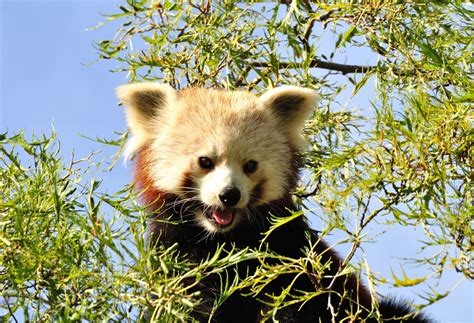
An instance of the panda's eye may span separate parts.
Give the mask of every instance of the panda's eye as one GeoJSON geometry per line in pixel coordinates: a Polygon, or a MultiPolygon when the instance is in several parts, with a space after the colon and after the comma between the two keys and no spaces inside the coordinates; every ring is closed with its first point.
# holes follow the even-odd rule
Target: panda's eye
{"type": "Polygon", "coordinates": [[[243,167],[244,172],[250,174],[248,173],[252,173],[256,171],[258,165],[257,161],[251,160],[250,160],[246,162],[243,167]]]}
{"type": "Polygon", "coordinates": [[[214,163],[213,162],[210,158],[206,157],[199,157],[198,162],[199,162],[199,166],[203,169],[212,169],[214,167],[214,163]]]}

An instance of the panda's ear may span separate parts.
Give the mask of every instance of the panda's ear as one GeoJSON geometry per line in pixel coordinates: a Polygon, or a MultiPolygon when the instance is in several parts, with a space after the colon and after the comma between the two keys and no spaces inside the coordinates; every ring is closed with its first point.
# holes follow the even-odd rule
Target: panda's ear
{"type": "Polygon", "coordinates": [[[291,143],[297,148],[302,148],[304,141],[301,136],[301,132],[305,121],[309,118],[315,107],[319,97],[316,92],[311,89],[293,86],[284,86],[269,90],[262,95],[259,99],[263,105],[278,121],[282,129],[287,135],[291,143]]]}
{"type": "Polygon", "coordinates": [[[118,97],[125,106],[125,112],[128,126],[133,135],[128,148],[128,155],[132,154],[146,142],[150,135],[158,130],[156,124],[161,113],[167,106],[172,105],[176,99],[177,93],[171,86],[164,84],[160,84],[150,82],[134,83],[120,86],[115,90],[118,97]]]}

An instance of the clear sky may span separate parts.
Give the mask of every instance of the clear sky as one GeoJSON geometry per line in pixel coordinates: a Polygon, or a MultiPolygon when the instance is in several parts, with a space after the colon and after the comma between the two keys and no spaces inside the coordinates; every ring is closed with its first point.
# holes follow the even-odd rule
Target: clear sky
{"type": "MultiPolygon", "coordinates": [[[[107,25],[91,32],[86,30],[104,20],[100,13],[115,13],[122,1],[102,0],[39,0],[33,1],[11,0],[0,0],[0,133],[7,130],[12,134],[22,129],[27,133],[50,133],[54,125],[62,145],[63,154],[68,157],[73,149],[77,157],[84,157],[93,150],[101,150],[104,157],[114,153],[114,149],[97,144],[80,136],[115,138],[114,132],[126,129],[122,108],[117,106],[114,87],[127,82],[125,73],[110,73],[110,69],[117,67],[114,62],[102,61],[92,64],[98,58],[92,42],[112,37],[116,25],[107,25]]],[[[416,232],[392,230],[378,244],[365,249],[367,257],[376,270],[390,278],[390,267],[399,272],[398,261],[392,256],[404,256],[399,250],[416,246],[416,232]]],[[[473,283],[464,281],[449,297],[428,308],[427,312],[441,322],[473,322],[473,283]]],[[[126,168],[120,163],[112,174],[104,174],[103,189],[114,191],[130,180],[130,168],[126,168]]],[[[406,290],[396,289],[383,289],[383,293],[415,299],[415,294],[406,290]]],[[[447,274],[441,285],[444,289],[454,284],[461,276],[447,274]]],[[[366,63],[365,58],[352,56],[353,63],[366,63]]]]}

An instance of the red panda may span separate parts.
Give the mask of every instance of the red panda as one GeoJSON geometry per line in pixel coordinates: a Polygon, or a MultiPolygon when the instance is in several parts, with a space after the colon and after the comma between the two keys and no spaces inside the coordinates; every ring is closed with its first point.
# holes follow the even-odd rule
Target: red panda
{"type": "MultiPolygon", "coordinates": [[[[157,242],[168,246],[178,242],[179,249],[194,261],[206,259],[222,243],[240,248],[257,248],[271,225],[270,215],[285,217],[297,210],[290,193],[296,189],[301,164],[299,152],[305,147],[301,132],[304,123],[315,107],[318,96],[313,90],[292,86],[286,86],[269,90],[260,96],[247,92],[197,88],[190,88],[178,91],[169,86],[152,83],[138,83],[120,86],[116,93],[125,106],[126,117],[132,136],[125,151],[128,156],[134,156],[135,162],[134,180],[152,216],[149,227],[152,245],[157,242]],[[180,224],[152,220],[160,217],[179,220],[180,224]]],[[[326,290],[306,303],[280,308],[272,318],[284,322],[337,322],[351,319],[377,321],[373,312],[374,297],[353,273],[336,276],[343,261],[310,229],[305,217],[298,217],[273,231],[266,241],[269,249],[278,254],[293,258],[301,258],[310,238],[316,245],[316,251],[321,257],[321,263],[330,263],[322,279],[315,281],[308,275],[283,274],[276,278],[255,299],[245,293],[234,293],[209,317],[219,288],[219,277],[210,277],[199,285],[203,301],[191,315],[199,321],[230,322],[260,322],[269,305],[265,300],[268,295],[278,294],[291,283],[295,293],[326,290]]],[[[381,320],[407,316],[414,322],[430,322],[427,318],[413,312],[409,306],[382,300],[378,305],[381,320]]],[[[239,275],[245,275],[256,269],[257,264],[249,260],[244,267],[238,267],[239,275]]]]}

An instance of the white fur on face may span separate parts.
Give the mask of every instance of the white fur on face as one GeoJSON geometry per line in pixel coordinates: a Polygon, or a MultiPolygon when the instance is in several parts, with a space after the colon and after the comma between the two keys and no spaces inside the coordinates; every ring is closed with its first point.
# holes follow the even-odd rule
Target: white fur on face
{"type": "Polygon", "coordinates": [[[222,206],[219,196],[224,190],[226,188],[232,186],[240,190],[241,196],[239,202],[233,207],[238,208],[242,208],[247,206],[249,200],[250,192],[253,189],[254,185],[250,179],[244,174],[240,165],[220,165],[203,177],[197,180],[195,184],[199,187],[200,199],[204,204],[212,206],[222,206]]]}
{"type": "Polygon", "coordinates": [[[219,205],[218,196],[224,186],[233,180],[241,188],[242,199],[239,203],[239,207],[245,207],[241,202],[248,203],[252,189],[263,180],[263,193],[257,204],[263,204],[282,197],[284,193],[289,174],[291,154],[288,140],[275,118],[265,110],[252,94],[202,90],[207,96],[199,95],[191,100],[181,100],[176,102],[174,108],[164,112],[165,122],[161,126],[161,130],[151,143],[152,157],[151,174],[158,189],[180,195],[186,191],[183,187],[184,177],[189,177],[199,191],[202,202],[211,205],[219,205]],[[212,158],[217,167],[210,172],[201,170],[198,164],[198,159],[203,156],[212,158]],[[243,173],[243,164],[250,159],[258,162],[258,170],[249,176],[243,173]],[[221,97],[226,99],[223,103],[221,97]]]}
{"type": "Polygon", "coordinates": [[[154,178],[157,187],[178,195],[184,194],[188,188],[182,188],[185,175],[193,184],[193,192],[206,208],[222,207],[219,195],[227,186],[237,186],[242,196],[235,207],[236,213],[232,225],[223,228],[217,226],[199,209],[196,214],[196,222],[209,232],[223,232],[233,229],[243,217],[247,207],[268,203],[283,197],[290,174],[291,153],[288,141],[271,118],[260,111],[252,109],[252,114],[238,111],[216,114],[211,109],[212,119],[202,110],[174,124],[154,140],[152,147],[154,161],[151,174],[154,178]],[[210,170],[202,170],[199,165],[199,157],[210,157],[216,166],[210,170]],[[243,170],[244,164],[251,159],[258,163],[256,171],[247,175],[243,170]],[[262,193],[257,200],[251,200],[251,194],[257,185],[262,185],[262,193]]]}

